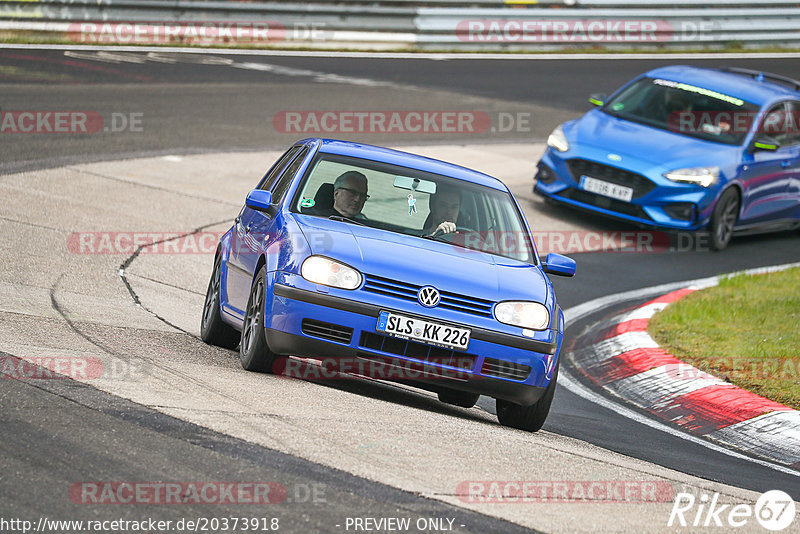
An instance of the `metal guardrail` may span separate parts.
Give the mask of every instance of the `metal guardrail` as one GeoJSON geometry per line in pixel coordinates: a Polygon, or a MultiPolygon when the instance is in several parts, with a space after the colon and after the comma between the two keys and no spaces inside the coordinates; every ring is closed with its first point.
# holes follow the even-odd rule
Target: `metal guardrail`
{"type": "MultiPolygon", "coordinates": [[[[743,46],[800,46],[800,4],[800,0],[766,0],[757,4],[736,0],[706,0],[699,8],[695,0],[475,0],[321,0],[305,2],[261,2],[165,0],[0,0],[0,33],[27,32],[75,35],[76,22],[130,22],[139,26],[173,24],[267,23],[271,29],[278,27],[284,30],[278,44],[271,38],[269,45],[320,47],[486,50],[539,50],[588,47],[653,49],[662,48],[712,48],[739,42],[743,46]]],[[[234,40],[216,44],[237,44],[234,40]]],[[[192,39],[182,41],[203,45],[192,39]]]]}

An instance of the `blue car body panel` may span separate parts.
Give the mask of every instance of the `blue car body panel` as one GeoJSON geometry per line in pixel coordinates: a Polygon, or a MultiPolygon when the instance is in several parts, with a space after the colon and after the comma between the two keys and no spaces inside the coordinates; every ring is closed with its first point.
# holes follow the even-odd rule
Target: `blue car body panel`
{"type": "MultiPolygon", "coordinates": [[[[319,154],[335,154],[406,167],[461,180],[509,193],[507,187],[496,178],[465,168],[432,159],[373,146],[325,139],[308,139],[295,144],[309,148],[282,200],[268,213],[244,207],[233,226],[220,240],[221,270],[220,305],[223,321],[241,331],[247,301],[255,276],[262,265],[266,266],[265,326],[267,343],[274,353],[306,357],[391,358],[396,361],[416,361],[414,356],[376,347],[378,315],[385,311],[471,329],[472,334],[466,351],[452,350],[452,364],[423,362],[434,367],[459,369],[459,378],[440,380],[436,386],[484,394],[522,404],[533,404],[544,392],[555,372],[564,332],[564,318],[556,300],[553,286],[537,260],[531,263],[447,243],[292,211],[291,203],[309,165],[319,154]],[[311,255],[326,256],[360,271],[364,279],[357,289],[349,290],[312,283],[300,275],[302,262],[311,255]],[[492,313],[498,301],[537,301],[548,309],[551,323],[543,330],[529,331],[497,321],[492,313]],[[353,329],[352,337],[346,342],[316,336],[304,330],[303,323],[311,320],[353,329]],[[530,367],[529,374],[511,378],[484,372],[486,358],[530,367]],[[433,308],[425,307],[408,292],[423,286],[434,286],[442,295],[442,303],[433,308]]],[[[513,205],[521,213],[516,198],[513,205]]],[[[529,235],[527,221],[521,218],[529,235]]]]}
{"type": "Polygon", "coordinates": [[[760,122],[771,107],[782,102],[800,100],[800,92],[769,81],[759,81],[740,74],[685,66],[672,66],[652,70],[632,80],[608,97],[606,103],[642,78],[662,79],[692,85],[727,95],[732,95],[758,107],[758,113],[740,145],[725,144],[666,130],[611,115],[600,108],[592,109],[579,119],[566,122],[561,126],[570,148],[563,153],[549,146],[539,163],[541,173],[542,165],[556,176],[552,181],[537,180],[534,191],[557,202],[645,226],[673,230],[698,230],[708,226],[717,201],[725,190],[735,187],[741,198],[736,230],[750,230],[780,222],[800,224],[800,144],[785,146],[773,152],[750,149],[760,122]],[[583,193],[579,176],[572,176],[567,161],[580,159],[640,175],[655,185],[650,191],[629,201],[610,201],[583,193]],[[710,186],[675,182],[663,177],[664,173],[679,169],[719,166],[719,179],[710,186]],[[676,217],[669,208],[682,205],[692,207],[692,216],[676,217]]]}

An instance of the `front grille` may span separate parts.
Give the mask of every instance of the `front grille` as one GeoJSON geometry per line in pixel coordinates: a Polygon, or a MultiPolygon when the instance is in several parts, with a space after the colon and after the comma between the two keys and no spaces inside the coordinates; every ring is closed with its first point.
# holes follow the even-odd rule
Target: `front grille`
{"type": "Polygon", "coordinates": [[[405,357],[429,363],[448,366],[467,370],[471,370],[474,365],[477,356],[448,349],[415,342],[362,330],[359,345],[364,348],[405,357]]]}
{"type": "Polygon", "coordinates": [[[353,330],[352,328],[310,319],[303,319],[301,325],[301,329],[304,334],[329,340],[341,343],[349,344],[352,338],[353,330]]]}
{"type": "Polygon", "coordinates": [[[650,216],[640,206],[601,195],[573,188],[569,188],[559,192],[555,195],[559,196],[619,213],[647,220],[652,220],[650,216]]]}
{"type": "Polygon", "coordinates": [[[516,380],[524,380],[529,376],[532,369],[530,366],[491,358],[486,358],[481,369],[481,374],[516,380]]]}
{"type": "Polygon", "coordinates": [[[636,173],[615,167],[583,159],[571,159],[566,161],[570,172],[575,182],[580,183],[581,176],[586,176],[598,179],[619,185],[629,187],[633,189],[633,198],[638,198],[645,195],[654,189],[657,185],[646,177],[636,173]]]}
{"type": "MultiPolygon", "coordinates": [[[[417,294],[422,286],[372,275],[365,275],[365,281],[364,290],[370,292],[417,303],[417,294]]],[[[486,300],[455,293],[440,290],[440,302],[437,307],[485,317],[492,317],[492,311],[493,302],[486,300]]]]}

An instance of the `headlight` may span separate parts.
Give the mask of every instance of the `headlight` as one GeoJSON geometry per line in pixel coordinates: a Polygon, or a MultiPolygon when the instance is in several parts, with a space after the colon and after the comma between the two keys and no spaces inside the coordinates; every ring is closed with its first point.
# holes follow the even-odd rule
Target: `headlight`
{"type": "Polygon", "coordinates": [[[362,277],[358,271],[346,265],[322,256],[310,256],[303,263],[301,267],[301,274],[304,279],[310,282],[328,286],[351,290],[357,288],[361,285],[362,277]]]}
{"type": "Polygon", "coordinates": [[[563,131],[561,126],[557,126],[554,130],[549,136],[547,140],[547,145],[561,152],[565,152],[569,150],[570,146],[563,131]]]}
{"type": "Polygon", "coordinates": [[[708,187],[716,181],[719,175],[719,167],[714,166],[708,167],[700,167],[679,169],[662,174],[664,177],[672,181],[677,182],[697,184],[703,187],[708,187]]]}
{"type": "Polygon", "coordinates": [[[496,304],[494,312],[495,318],[500,322],[506,324],[534,330],[544,330],[549,324],[550,320],[549,311],[544,305],[534,302],[508,301],[496,304]]]}

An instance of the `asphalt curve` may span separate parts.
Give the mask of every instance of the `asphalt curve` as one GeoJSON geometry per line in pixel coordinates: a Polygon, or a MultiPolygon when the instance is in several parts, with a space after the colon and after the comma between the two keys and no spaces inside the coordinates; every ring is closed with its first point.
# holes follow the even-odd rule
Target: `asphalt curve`
{"type": "MultiPolygon", "coordinates": [[[[76,52],[0,49],[0,111],[94,111],[103,116],[106,125],[125,119],[129,127],[90,135],[75,133],[2,134],[0,172],[9,173],[113,159],[158,155],[277,149],[305,135],[276,127],[276,116],[287,110],[467,110],[487,113],[496,131],[429,133],[421,140],[418,133],[364,132],[357,136],[364,141],[396,145],[521,143],[543,139],[555,125],[586,110],[585,97],[589,92],[607,91],[637,73],[670,60],[605,61],[451,60],[447,61],[265,57],[242,57],[218,53],[202,55],[76,52]],[[531,117],[530,124],[501,128],[501,117],[531,117]],[[141,119],[141,128],[130,126],[133,119],[141,119]]],[[[324,482],[328,494],[325,503],[297,500],[276,507],[288,530],[339,531],[333,525],[358,509],[376,517],[404,513],[420,517],[453,517],[469,532],[512,532],[521,527],[361,478],[202,428],[78,383],[53,381],[44,386],[4,379],[0,387],[4,435],[10,444],[1,458],[4,471],[16,474],[0,483],[3,515],[40,515],[43,510],[70,514],[76,507],[51,491],[91,473],[95,480],[139,479],[232,480],[245,474],[253,480],[281,480],[291,493],[324,482]],[[67,432],[77,427],[86,433],[67,432]]],[[[560,386],[546,430],[685,473],[755,491],[779,488],[800,499],[798,478],[703,448],[638,424],[587,401],[560,386]]],[[[745,268],[800,260],[798,237],[793,232],[738,239],[720,255],[705,251],[648,254],[578,253],[579,275],[573,280],[554,280],[562,306],[567,308],[601,296],[660,283],[696,278],[745,268]]],[[[47,195],[36,205],[2,207],[3,233],[11,243],[36,235],[35,221],[18,229],[19,214],[47,208],[47,195]]],[[[356,385],[342,389],[367,397],[389,398],[439,412],[430,402],[383,385],[356,385]]],[[[744,59],[725,63],[792,75],[800,61],[744,59]]],[[[603,220],[547,207],[551,216],[595,229],[619,228],[603,220]]],[[[120,330],[109,328],[87,334],[92,341],[121,352],[128,343],[120,330]]],[[[29,335],[54,336],[51,345],[58,348],[66,317],[55,316],[29,335]]],[[[241,508],[183,508],[173,516],[221,516],[241,508]]],[[[235,212],[237,204],[232,200],[218,205],[221,220],[235,212]]],[[[15,274],[25,266],[9,267],[2,281],[10,288],[15,274]]],[[[18,323],[6,317],[6,328],[32,329],[18,316],[18,323]]],[[[205,348],[207,358],[224,360],[225,354],[205,348]]],[[[107,198],[99,194],[95,202],[115,203],[112,187],[107,198]]],[[[713,60],[681,60],[690,64],[720,64],[713,60]]],[[[12,297],[24,303],[25,294],[9,289],[12,297]]],[[[170,340],[171,349],[191,342],[170,340]]],[[[46,269],[52,262],[45,258],[37,268],[46,269]]],[[[193,195],[190,182],[181,192],[193,195]]],[[[47,223],[40,230],[59,231],[47,223]]],[[[72,218],[66,228],[80,227],[72,218]]]]}

